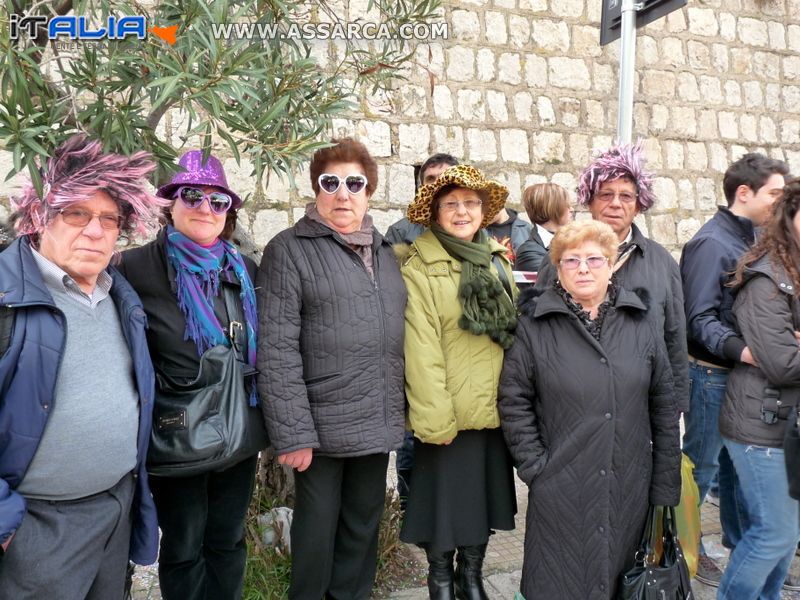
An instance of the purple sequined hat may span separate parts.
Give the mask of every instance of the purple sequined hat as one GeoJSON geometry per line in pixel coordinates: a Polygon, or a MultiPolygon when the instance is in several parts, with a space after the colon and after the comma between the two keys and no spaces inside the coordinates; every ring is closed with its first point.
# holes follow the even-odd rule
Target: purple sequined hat
{"type": "Polygon", "coordinates": [[[204,185],[217,187],[232,197],[232,209],[238,209],[242,203],[241,198],[229,189],[222,163],[213,156],[209,156],[204,165],[202,161],[202,150],[192,150],[184,154],[179,160],[179,166],[183,169],[175,174],[169,183],[160,187],[157,192],[158,196],[165,198],[172,199],[173,195],[178,188],[185,185],[204,185]]]}

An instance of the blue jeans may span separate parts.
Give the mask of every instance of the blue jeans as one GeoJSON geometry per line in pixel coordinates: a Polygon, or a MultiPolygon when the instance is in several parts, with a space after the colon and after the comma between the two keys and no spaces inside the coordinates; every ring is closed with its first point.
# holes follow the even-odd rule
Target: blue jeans
{"type": "MultiPolygon", "coordinates": [[[[729,371],[724,369],[717,369],[697,364],[690,360],[689,364],[690,388],[690,411],[684,414],[685,433],[683,439],[683,450],[695,465],[694,478],[698,487],[700,503],[704,500],[715,474],[719,471],[720,520],[723,532],[723,543],[730,548],[734,547],[741,536],[741,523],[740,514],[745,511],[737,505],[742,502],[741,494],[737,494],[736,475],[723,444],[718,425],[720,410],[725,397],[725,392],[729,371]]],[[[701,540],[700,553],[706,554],[701,540]]]]}
{"type": "Polygon", "coordinates": [[[717,600],[779,600],[780,592],[800,538],[800,503],[789,496],[783,449],[741,444],[725,438],[724,443],[733,462],[740,484],[739,488],[746,504],[748,526],[732,553],[719,587],[717,600]]]}

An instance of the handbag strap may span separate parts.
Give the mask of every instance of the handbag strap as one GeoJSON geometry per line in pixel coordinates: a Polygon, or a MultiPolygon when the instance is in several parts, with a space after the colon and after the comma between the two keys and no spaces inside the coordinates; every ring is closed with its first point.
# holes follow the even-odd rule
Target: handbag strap
{"type": "Polygon", "coordinates": [[[246,362],[242,351],[241,341],[244,335],[244,325],[241,319],[243,319],[238,300],[238,296],[232,287],[223,283],[221,286],[222,294],[228,319],[227,335],[236,359],[240,362],[246,362]]]}
{"type": "Polygon", "coordinates": [[[654,554],[654,539],[655,533],[654,531],[656,507],[652,503],[649,507],[645,525],[640,544],[635,556],[636,565],[643,567],[654,554]]]}

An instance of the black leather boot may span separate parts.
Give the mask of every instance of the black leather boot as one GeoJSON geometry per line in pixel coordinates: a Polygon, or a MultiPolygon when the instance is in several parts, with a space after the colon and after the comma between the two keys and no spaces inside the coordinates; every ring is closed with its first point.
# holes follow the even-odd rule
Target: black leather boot
{"type": "Polygon", "coordinates": [[[458,552],[456,560],[455,581],[455,592],[457,600],[489,600],[482,582],[482,570],[487,544],[482,545],[458,547],[458,552]]]}
{"type": "Polygon", "coordinates": [[[432,552],[426,548],[426,554],[429,568],[428,575],[428,587],[430,600],[455,600],[454,591],[454,576],[453,561],[454,551],[442,552],[432,552]]]}

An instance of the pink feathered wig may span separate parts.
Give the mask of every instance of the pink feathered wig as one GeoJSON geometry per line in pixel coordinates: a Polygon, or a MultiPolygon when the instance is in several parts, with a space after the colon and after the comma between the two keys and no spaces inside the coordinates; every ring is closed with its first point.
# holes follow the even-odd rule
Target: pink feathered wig
{"type": "Polygon", "coordinates": [[[125,218],[122,233],[127,236],[147,237],[158,229],[161,207],[169,204],[168,200],[161,199],[148,192],[145,178],[157,168],[149,153],[141,151],[129,156],[103,152],[101,141],[91,141],[85,134],[75,134],[59,147],[48,160],[42,175],[44,187],[41,199],[29,179],[25,185],[21,195],[11,200],[12,207],[15,211],[11,218],[19,235],[33,235],[38,237],[60,209],[85,201],[99,190],[105,191],[119,206],[121,213],[125,218]]]}
{"type": "Polygon", "coordinates": [[[645,160],[640,140],[635,144],[627,144],[619,145],[599,154],[581,173],[577,193],[577,200],[579,204],[585,206],[589,204],[603,183],[621,178],[627,178],[633,181],[637,187],[638,193],[637,203],[641,212],[645,212],[654,205],[655,197],[652,190],[653,174],[644,170],[645,160]]]}

